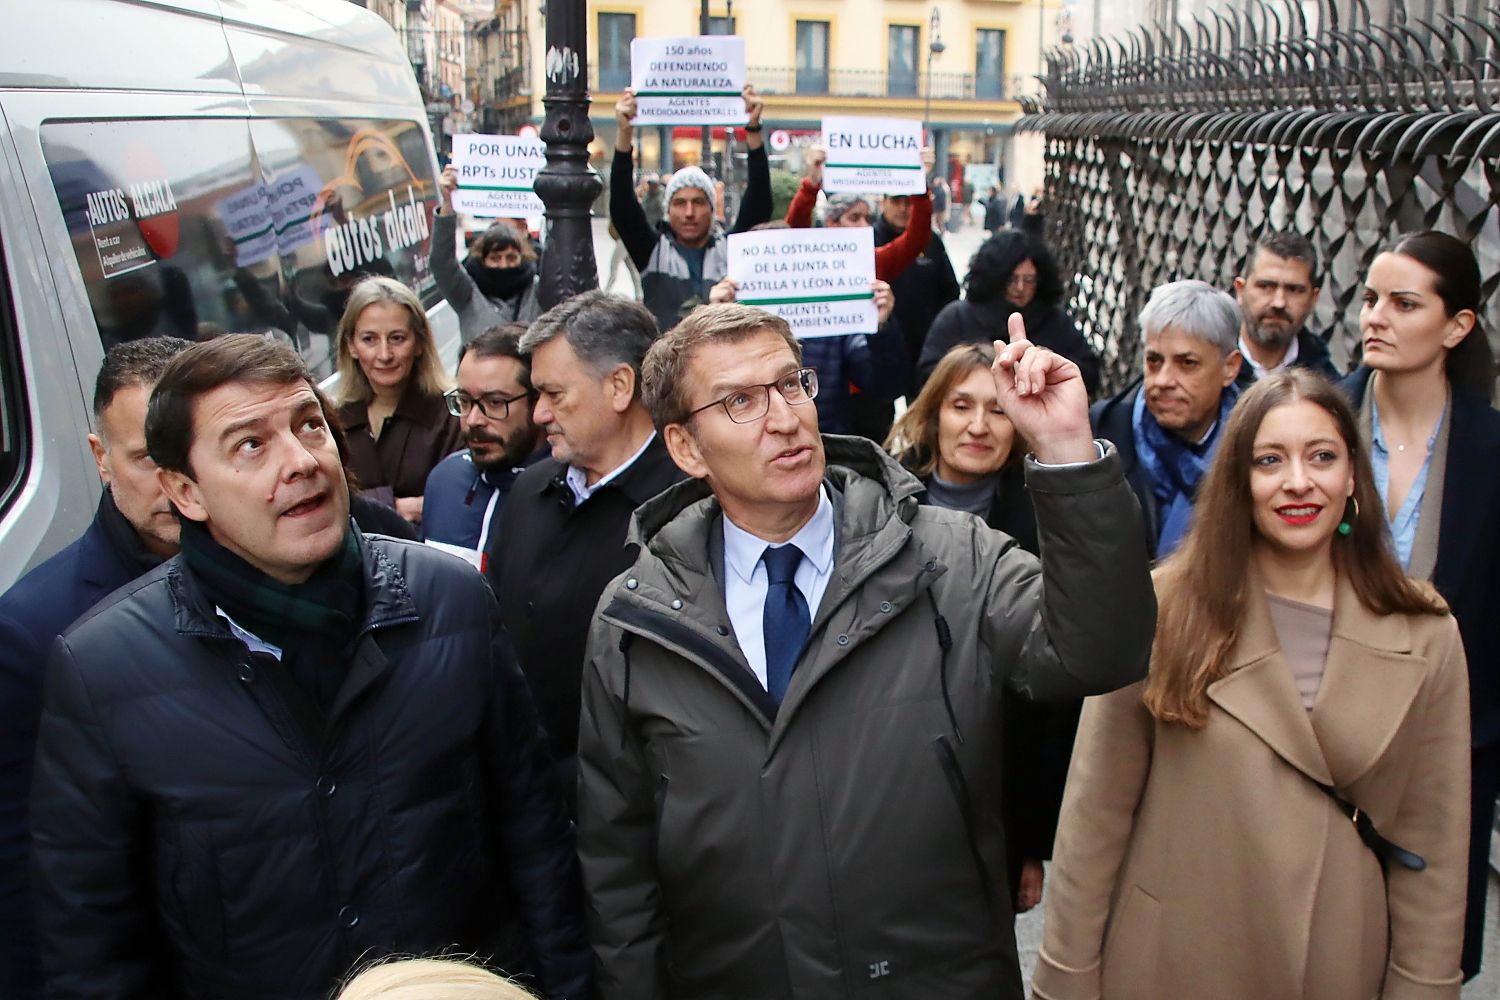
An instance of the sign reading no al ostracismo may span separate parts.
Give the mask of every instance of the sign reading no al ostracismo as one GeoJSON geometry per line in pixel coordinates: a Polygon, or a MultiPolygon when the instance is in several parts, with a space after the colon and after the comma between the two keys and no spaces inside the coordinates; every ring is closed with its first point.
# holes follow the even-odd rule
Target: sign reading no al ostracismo
{"type": "Polygon", "coordinates": [[[833,116],[823,118],[823,145],[826,151],[823,186],[824,192],[876,192],[886,194],[920,194],[927,190],[922,160],[922,124],[914,121],[865,117],[833,116]]]}
{"type": "Polygon", "coordinates": [[[633,38],[631,45],[631,84],[637,99],[636,125],[741,125],[748,121],[741,92],[746,79],[744,39],[733,36],[700,36],[681,38],[633,38]]]}
{"type": "Polygon", "coordinates": [[[459,187],[452,197],[454,211],[486,218],[521,218],[543,214],[545,207],[532,188],[536,173],[546,165],[544,144],[540,139],[517,136],[466,133],[453,135],[453,163],[458,173],[459,187]]]}
{"type": "Polygon", "coordinates": [[[818,229],[780,229],[730,235],[728,242],[728,275],[739,283],[738,302],[763,308],[785,319],[799,339],[876,332],[878,321],[871,285],[875,279],[873,232],[872,227],[818,229]]]}

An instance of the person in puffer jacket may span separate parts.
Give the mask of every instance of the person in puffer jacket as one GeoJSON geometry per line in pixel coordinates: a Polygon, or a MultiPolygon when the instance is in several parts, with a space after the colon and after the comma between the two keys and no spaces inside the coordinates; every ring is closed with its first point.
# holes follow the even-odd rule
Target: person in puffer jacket
{"type": "MultiPolygon", "coordinates": [[[[610,180],[609,216],[640,274],[644,301],[662,331],[672,329],[691,309],[708,302],[711,288],[727,275],[727,241],[722,225],[714,220],[716,192],[714,182],[700,167],[685,167],[674,173],[665,190],[666,219],[653,228],[636,194],[633,179],[633,118],[636,113],[636,98],[628,88],[616,107],[617,140],[610,180]]],[[[772,210],[769,164],[763,141],[763,103],[749,84],[743,89],[749,121],[745,128],[749,177],[731,233],[745,232],[771,218],[772,210]]]]}
{"type": "Polygon", "coordinates": [[[591,979],[571,830],[529,694],[499,626],[495,603],[481,576],[461,560],[415,543],[361,533],[348,519],[348,493],[336,445],[306,369],[295,351],[248,334],[200,343],[176,356],[154,390],[146,422],[147,447],[181,523],[181,553],[103,601],[55,642],[48,666],[32,800],[33,874],[47,996],[120,1000],[325,1000],[358,964],[384,955],[459,951],[526,979],[548,998],[587,998],[591,979]]]}

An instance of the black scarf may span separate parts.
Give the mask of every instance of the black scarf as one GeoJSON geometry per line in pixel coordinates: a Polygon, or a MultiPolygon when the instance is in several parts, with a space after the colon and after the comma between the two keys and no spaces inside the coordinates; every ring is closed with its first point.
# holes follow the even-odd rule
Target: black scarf
{"type": "Polygon", "coordinates": [[[275,580],[217,542],[202,523],[181,518],[181,557],[209,600],[222,609],[237,625],[282,650],[282,661],[302,689],[325,713],[331,705],[346,671],[349,647],[358,632],[364,601],[363,565],[354,528],[347,531],[340,549],[318,567],[305,583],[290,585],[275,580]]]}
{"type": "Polygon", "coordinates": [[[110,490],[106,487],[101,498],[96,517],[109,543],[123,563],[136,577],[153,569],[164,561],[146,548],[138,532],[119,509],[110,490]]]}
{"type": "Polygon", "coordinates": [[[506,268],[493,268],[485,266],[483,262],[471,256],[464,261],[464,267],[482,294],[490,300],[498,299],[508,302],[522,294],[533,283],[535,276],[534,262],[526,261],[516,267],[506,268]]]}

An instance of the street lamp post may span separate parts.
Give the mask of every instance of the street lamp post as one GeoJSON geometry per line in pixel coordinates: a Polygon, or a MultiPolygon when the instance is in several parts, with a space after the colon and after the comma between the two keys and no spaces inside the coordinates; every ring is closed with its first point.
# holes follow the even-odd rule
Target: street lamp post
{"type": "Polygon", "coordinates": [[[927,130],[927,141],[938,146],[938,136],[933,135],[933,62],[948,46],[942,42],[942,11],[933,6],[933,15],[927,26],[927,108],[922,111],[922,124],[927,130]]]}
{"type": "MultiPolygon", "coordinates": [[[[715,173],[711,163],[712,149],[711,126],[705,125],[701,129],[700,167],[713,177],[715,173]]],[[[711,22],[709,0],[701,0],[700,5],[699,30],[700,36],[708,36],[711,32],[711,22]]]]}
{"type": "Polygon", "coordinates": [[[588,146],[595,135],[589,117],[586,0],[549,0],[546,6],[545,56],[546,90],[543,102],[547,112],[540,133],[546,145],[547,166],[536,175],[534,189],[546,206],[548,226],[546,251],[543,255],[538,295],[545,309],[576,294],[598,287],[597,265],[594,253],[590,208],[603,186],[589,162],[588,146]]]}

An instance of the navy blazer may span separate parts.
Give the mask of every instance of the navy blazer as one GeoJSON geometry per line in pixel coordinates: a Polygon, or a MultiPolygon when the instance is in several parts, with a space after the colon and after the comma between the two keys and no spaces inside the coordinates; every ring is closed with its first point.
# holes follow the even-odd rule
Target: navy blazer
{"type": "MultiPolygon", "coordinates": [[[[1473,746],[1481,747],[1500,742],[1500,414],[1485,399],[1454,393],[1434,583],[1451,608],[1459,626],[1468,664],[1473,746]]],[[[1361,365],[1339,383],[1357,407],[1361,406],[1372,370],[1361,365]]]]}
{"type": "Polygon", "coordinates": [[[41,995],[41,980],[28,882],[29,833],[27,811],[45,667],[53,641],[90,608],[137,575],[127,559],[114,548],[97,515],[83,536],[27,574],[0,598],[0,995],[11,1000],[30,1000],[41,995]]]}

